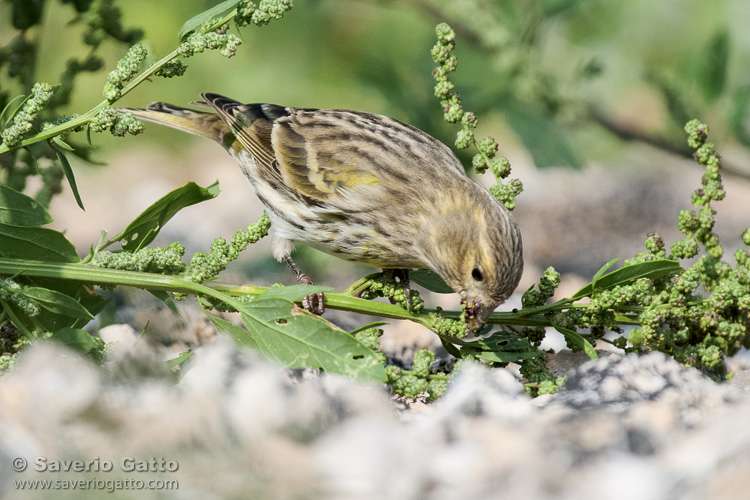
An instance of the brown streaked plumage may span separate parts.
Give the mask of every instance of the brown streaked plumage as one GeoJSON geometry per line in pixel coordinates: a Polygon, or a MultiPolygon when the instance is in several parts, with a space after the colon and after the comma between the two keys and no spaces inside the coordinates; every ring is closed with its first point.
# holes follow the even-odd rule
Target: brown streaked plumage
{"type": "Polygon", "coordinates": [[[286,262],[303,282],[311,282],[290,259],[296,241],[350,261],[387,269],[432,269],[468,302],[474,328],[482,325],[495,307],[509,297],[518,284],[523,266],[521,236],[512,214],[487,191],[465,174],[463,166],[447,146],[412,126],[384,116],[347,110],[327,110],[285,107],[269,104],[244,104],[215,94],[205,93],[199,105],[210,107],[211,111],[198,111],[156,102],[144,110],[132,110],[138,117],[201,135],[217,141],[235,158],[268,212],[274,233],[273,253],[278,260],[286,262]]]}

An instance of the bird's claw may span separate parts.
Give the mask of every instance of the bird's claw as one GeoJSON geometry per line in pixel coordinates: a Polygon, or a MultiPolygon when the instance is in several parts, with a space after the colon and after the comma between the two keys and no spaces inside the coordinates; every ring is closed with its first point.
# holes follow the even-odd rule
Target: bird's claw
{"type": "MultiPolygon", "coordinates": [[[[324,295],[323,291],[303,297],[301,302],[304,309],[316,315],[321,315],[325,312],[324,295]]],[[[302,272],[293,260],[289,254],[283,256],[283,261],[295,275],[298,284],[310,285],[314,285],[314,281],[309,276],[302,272]]]]}
{"type": "Polygon", "coordinates": [[[312,313],[318,315],[322,315],[325,311],[324,294],[322,291],[317,293],[313,294],[303,297],[302,301],[302,305],[305,310],[312,313]]]}

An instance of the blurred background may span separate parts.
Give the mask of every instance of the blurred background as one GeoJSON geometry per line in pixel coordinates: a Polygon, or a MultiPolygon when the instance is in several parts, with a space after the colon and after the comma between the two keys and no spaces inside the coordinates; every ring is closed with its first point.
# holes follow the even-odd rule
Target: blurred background
{"type": "MultiPolygon", "coordinates": [[[[617,0],[298,0],[281,21],[241,29],[243,44],[231,60],[209,52],[190,57],[185,77],[147,81],[116,104],[121,107],[143,107],[156,100],[185,105],[207,90],[247,102],[268,102],[299,107],[346,108],[385,114],[417,126],[452,146],[457,129],[443,121],[441,108],[433,93],[431,49],[437,22],[448,22],[456,31],[458,70],[452,77],[466,110],[475,111],[481,120],[476,137],[494,136],[525,187],[514,212],[522,229],[527,267],[519,292],[536,283],[543,269],[552,265],[565,275],[560,293],[570,295],[612,257],[628,258],[640,249],[647,232],[658,231],[669,244],[679,237],[676,221],[680,209],[690,208],[690,193],[699,186],[702,168],[690,159],[682,126],[696,117],[710,125],[710,137],[724,157],[727,198],[720,203],[717,230],[729,254],[740,245],[739,235],[750,223],[750,3],[745,0],[682,1],[617,0]]],[[[258,217],[263,210],[234,162],[217,144],[149,123],[144,134],[120,139],[103,134],[92,135],[94,165],[70,156],[86,210],[81,212],[68,188],[51,205],[55,228],[63,230],[83,255],[105,229],[114,234],[159,197],[191,180],[205,186],[219,180],[223,194],[213,200],[184,210],[165,227],[155,244],[180,240],[190,252],[207,249],[215,237],[228,237],[258,217]]],[[[87,56],[80,40],[85,28],[68,2],[27,0],[39,7],[43,21],[24,35],[40,42],[34,80],[57,84],[69,58],[87,56]]],[[[178,46],[177,32],[186,20],[218,3],[204,0],[131,0],[114,3],[121,9],[123,26],[141,28],[153,63],[178,46]]],[[[292,274],[271,258],[266,241],[252,247],[226,271],[223,280],[256,284],[293,283],[292,274]]],[[[104,69],[80,75],[64,113],[85,112],[100,102],[106,73],[127,50],[125,45],[106,41],[96,51],[106,61],[104,69]]],[[[319,283],[342,289],[371,271],[301,247],[294,258],[319,283]]],[[[0,2],[0,45],[5,46],[16,34],[9,20],[17,0],[0,2]]],[[[0,74],[0,92],[12,97],[29,90],[16,87],[0,74]]],[[[427,297],[428,304],[457,308],[455,297],[427,297]]],[[[467,167],[471,154],[458,153],[467,167]]],[[[70,139],[83,145],[84,133],[70,139]]]]}

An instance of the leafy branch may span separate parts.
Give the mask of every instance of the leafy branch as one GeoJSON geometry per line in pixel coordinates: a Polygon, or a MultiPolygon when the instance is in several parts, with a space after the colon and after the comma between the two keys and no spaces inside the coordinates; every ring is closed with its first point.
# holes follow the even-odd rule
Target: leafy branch
{"type": "Polygon", "coordinates": [[[88,126],[90,130],[97,132],[109,130],[116,135],[141,132],[142,126],[130,115],[118,116],[111,106],[145,81],[154,76],[171,77],[183,75],[188,67],[181,61],[205,50],[219,50],[225,57],[232,57],[241,41],[237,36],[226,32],[231,20],[237,28],[252,23],[259,25],[267,24],[271,19],[279,19],[291,6],[291,0],[261,0],[258,6],[247,0],[227,0],[187,21],[180,30],[179,36],[181,43],[177,48],[136,75],[138,69],[148,54],[143,45],[134,45],[118,63],[116,69],[109,73],[103,92],[105,99],[84,114],[67,119],[61,123],[43,127],[42,131],[22,139],[19,131],[26,132],[31,130],[33,121],[52,95],[52,88],[44,83],[11,117],[14,122],[10,132],[3,131],[3,142],[0,146],[0,154],[58,137],[67,132],[79,131],[88,126]]]}
{"type": "MultiPolygon", "coordinates": [[[[538,348],[550,328],[562,333],[570,347],[596,358],[596,341],[606,341],[627,351],[659,350],[718,375],[723,370],[723,359],[748,343],[750,300],[750,249],[736,252],[734,267],[722,261],[723,250],[712,230],[716,214],[712,203],[723,198],[719,157],[707,139],[707,126],[694,121],[688,124],[689,144],[707,172],[693,198],[694,210],[681,212],[679,226],[685,237],[672,245],[668,254],[663,241],[655,234],[646,239],[646,251],[625,262],[625,267],[609,272],[618,259],[607,262],[586,286],[568,298],[549,303],[561,281],[558,272],[548,267],[538,283],[523,294],[521,310],[493,313],[479,338],[469,338],[463,312],[426,308],[414,289],[408,297],[403,283],[383,274],[368,275],[341,293],[314,286],[262,287],[221,283],[216,280],[229,261],[267,234],[270,222],[265,214],[229,240],[215,239],[209,252],[199,252],[183,263],[185,249],[177,241],[163,249],[148,246],[168,221],[182,209],[218,196],[218,185],[203,187],[190,183],[163,196],[114,237],[104,235],[83,260],[63,233],[44,227],[52,220],[42,204],[10,186],[0,186],[0,318],[20,333],[7,352],[39,338],[53,338],[94,356],[101,355],[102,345],[81,328],[107,304],[96,289],[129,286],[147,290],[166,303],[193,294],[217,330],[287,367],[312,367],[369,380],[388,381],[396,391],[409,396],[425,390],[433,396],[444,390],[447,375],[431,371],[432,353],[418,352],[410,370],[384,366],[384,357],[378,353],[377,323],[348,332],[295,306],[304,295],[325,290],[327,308],[415,322],[435,332],[451,355],[499,366],[516,361],[532,388],[548,392],[561,382],[545,369],[546,353],[538,348]],[[232,323],[210,312],[215,309],[239,312],[240,324],[232,323]],[[678,261],[697,257],[696,263],[685,269],[678,261]],[[374,301],[367,298],[391,298],[395,304],[374,301]],[[614,340],[604,337],[608,331],[622,334],[614,340]],[[119,243],[119,250],[107,249],[119,243]]],[[[52,124],[33,134],[33,123],[50,98],[47,85],[35,86],[31,97],[7,118],[0,153],[51,140],[66,150],[60,134],[83,127],[120,133],[139,131],[139,124],[132,117],[116,115],[111,105],[151,76],[174,76],[184,73],[183,59],[203,50],[216,49],[231,57],[240,39],[225,32],[229,22],[262,24],[280,16],[291,5],[286,1],[261,1],[257,7],[249,2],[229,0],[187,22],[180,32],[180,47],[139,73],[145,50],[137,44],[109,75],[104,100],[87,113],[52,124]]],[[[510,175],[510,162],[496,156],[498,145],[494,138],[474,139],[477,115],[463,110],[460,97],[447,76],[456,69],[455,34],[448,25],[440,24],[432,54],[437,65],[435,90],[447,121],[461,124],[456,146],[478,148],[472,163],[478,174],[490,169],[498,183],[490,191],[511,209],[522,187],[518,180],[504,181],[510,175]]],[[[436,275],[428,272],[413,272],[414,282],[437,293],[452,292],[436,275]]],[[[60,153],[63,168],[75,193],[72,171],[60,153]]],[[[750,247],[750,229],[743,234],[743,242],[750,247]]]]}

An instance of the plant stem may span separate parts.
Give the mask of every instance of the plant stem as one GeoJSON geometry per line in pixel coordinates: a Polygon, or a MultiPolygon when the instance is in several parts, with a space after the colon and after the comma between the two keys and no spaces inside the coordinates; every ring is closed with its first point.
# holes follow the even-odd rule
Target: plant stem
{"type": "MultiPolygon", "coordinates": [[[[180,293],[208,295],[222,301],[235,308],[242,304],[233,297],[250,295],[257,296],[270,289],[266,287],[210,282],[199,284],[180,277],[150,273],[99,268],[82,264],[55,263],[37,262],[6,258],[0,258],[0,275],[19,275],[52,278],[58,278],[83,282],[109,284],[180,293]]],[[[367,300],[353,297],[345,292],[327,292],[325,302],[327,308],[359,313],[392,319],[411,320],[427,327],[432,312],[447,318],[459,319],[461,311],[425,310],[419,314],[411,313],[397,305],[367,300]]],[[[515,312],[494,312],[487,323],[499,325],[551,326],[550,320],[537,312],[541,308],[536,308],[515,312]]],[[[632,319],[622,316],[623,320],[630,324],[632,319]]]]}
{"type": "MultiPolygon", "coordinates": [[[[154,74],[159,68],[181,55],[181,51],[178,47],[142,72],[120,91],[120,95],[117,99],[110,101],[105,99],[89,111],[78,117],[38,133],[19,142],[12,147],[9,147],[5,144],[0,144],[0,155],[8,152],[17,149],[49,139],[76,128],[87,124],[94,120],[101,109],[116,102],[154,74]]],[[[236,15],[237,11],[234,9],[229,13],[219,19],[207,29],[209,31],[217,29],[232,20],[236,15]]]]}

